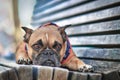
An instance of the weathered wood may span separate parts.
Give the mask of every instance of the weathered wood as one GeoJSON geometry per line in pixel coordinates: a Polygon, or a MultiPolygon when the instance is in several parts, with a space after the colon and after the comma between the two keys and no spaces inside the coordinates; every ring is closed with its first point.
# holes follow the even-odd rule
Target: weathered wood
{"type": "Polygon", "coordinates": [[[9,80],[8,73],[7,69],[5,72],[4,70],[1,74],[0,72],[0,80],[9,80]]]}
{"type": "Polygon", "coordinates": [[[117,7],[112,8],[108,9],[107,9],[100,11],[95,12],[84,15],[74,16],[76,17],[70,17],[68,20],[68,18],[61,20],[61,19],[58,21],[56,20],[58,16],[47,17],[39,20],[35,21],[35,23],[41,23],[39,22],[43,23],[52,21],[53,23],[53,21],[58,24],[58,25],[63,26],[64,23],[64,25],[71,24],[75,24],[73,25],[77,24],[81,24],[85,23],[92,22],[99,20],[103,20],[107,18],[111,18],[116,16],[120,16],[119,13],[120,15],[120,7],[119,6],[117,7]]]}
{"type": "MultiPolygon", "coordinates": [[[[80,59],[82,60],[86,63],[91,65],[97,67],[97,69],[102,68],[101,70],[105,68],[109,68],[113,69],[111,68],[116,68],[120,63],[120,62],[116,62],[108,61],[94,60],[94,57],[92,61],[92,59],[80,59]]],[[[108,69],[108,70],[109,70],[110,69],[108,69]]]]}
{"type": "Polygon", "coordinates": [[[70,37],[69,39],[73,46],[74,45],[78,45],[79,44],[80,45],[89,44],[87,45],[92,44],[120,44],[120,35],[118,34],[114,35],[107,35],[93,36],[87,36],[83,37],[85,36],[77,37],[70,37]]]}
{"type": "Polygon", "coordinates": [[[44,0],[42,4],[42,2],[38,0],[35,6],[35,10],[36,9],[33,13],[34,13],[38,14],[40,10],[41,12],[44,11],[46,9],[48,9],[57,5],[64,2],[66,1],[60,1],[62,0],[58,1],[60,0],[55,1],[57,0],[49,2],[45,1],[44,0]],[[44,5],[43,6],[43,4],[44,4],[44,5]]]}
{"type": "MultiPolygon", "coordinates": [[[[94,73],[83,73],[74,71],[70,71],[66,69],[60,68],[43,66],[29,65],[17,65],[19,66],[12,65],[3,64],[3,66],[0,66],[0,80],[115,80],[119,80],[120,77],[118,73],[118,69],[116,68],[115,70],[109,69],[110,68],[106,66],[106,67],[98,67],[98,69],[94,71],[96,72],[94,73]],[[109,79],[110,77],[111,76],[112,76],[111,79],[109,79]],[[10,68],[9,68],[10,66],[12,67],[10,68]],[[8,67],[4,67],[7,66],[8,66],[8,67]],[[33,69],[34,67],[34,71],[33,69]],[[106,70],[104,69],[106,68],[106,70]],[[101,74],[102,72],[102,76],[101,74]]],[[[1,61],[0,64],[2,64],[1,61]]],[[[100,63],[98,62],[97,62],[98,64],[100,63]]],[[[15,64],[14,62],[13,64],[15,64]]]]}
{"type": "Polygon", "coordinates": [[[5,71],[11,69],[7,67],[5,67],[0,65],[0,73],[1,73],[5,71]]]}
{"type": "MultiPolygon", "coordinates": [[[[33,20],[37,18],[38,19],[39,19],[48,15],[49,14],[54,13],[59,11],[63,11],[63,9],[65,9],[79,5],[86,2],[90,2],[86,0],[81,0],[75,1],[69,0],[67,1],[63,2],[65,3],[58,4],[58,5],[53,7],[53,5],[52,6],[51,8],[47,9],[46,9],[40,13],[39,12],[44,6],[49,6],[50,4],[51,3],[48,4],[44,4],[46,5],[42,6],[42,8],[38,9],[36,6],[36,10],[33,12],[36,13],[33,17],[32,20],[33,18],[33,20]],[[70,5],[67,5],[68,4],[70,5]]],[[[57,4],[55,2],[59,2],[58,1],[54,1],[54,3],[52,3],[53,4],[57,4]]],[[[36,5],[37,5],[37,4],[36,3],[36,5]]]]}
{"type": "Polygon", "coordinates": [[[113,59],[105,58],[93,57],[95,58],[91,57],[77,57],[81,59],[94,60],[102,61],[106,61],[111,62],[109,61],[114,62],[120,62],[120,59],[113,59]]]}
{"type": "MultiPolygon", "coordinates": [[[[105,31],[112,31],[112,30],[114,31],[114,30],[120,30],[120,24],[119,23],[120,23],[120,20],[113,20],[114,21],[100,22],[101,23],[87,24],[87,25],[78,25],[78,26],[72,26],[72,27],[69,27],[66,29],[66,32],[68,35],[72,35],[72,34],[87,34],[87,33],[95,33],[95,32],[105,32],[105,31]]],[[[95,34],[94,34],[95,35],[95,34]]],[[[81,36],[82,36],[82,35],[81,36]]],[[[84,35],[83,36],[84,36],[84,35]]]]}
{"type": "Polygon", "coordinates": [[[10,68],[2,66],[0,66],[0,80],[9,80],[9,75],[8,70],[9,72],[10,68]]]}
{"type": "Polygon", "coordinates": [[[59,68],[55,68],[54,76],[53,80],[67,80],[68,74],[68,70],[59,68]]]}
{"type": "Polygon", "coordinates": [[[119,48],[109,49],[110,48],[106,49],[104,49],[100,48],[102,49],[92,48],[73,48],[74,52],[75,52],[77,57],[87,57],[96,58],[96,57],[100,58],[113,59],[120,59],[119,54],[120,56],[120,49],[119,48]]]}
{"type": "Polygon", "coordinates": [[[69,74],[71,73],[72,75],[71,74],[68,78],[68,80],[88,80],[88,74],[84,73],[82,73],[71,71],[69,74]],[[70,78],[69,79],[69,77],[70,77],[70,78]]]}
{"type": "Polygon", "coordinates": [[[107,31],[95,32],[82,33],[78,34],[80,33],[76,34],[69,34],[68,37],[74,37],[85,36],[83,37],[88,36],[99,36],[100,34],[100,36],[104,35],[108,36],[106,35],[111,35],[120,34],[120,29],[116,30],[111,30],[107,31]]]}
{"type": "MultiPolygon", "coordinates": [[[[52,67],[48,67],[42,66],[44,67],[38,67],[38,78],[37,76],[38,80],[52,80],[53,74],[53,68],[52,67]]],[[[57,79],[56,78],[56,80],[57,80],[57,79]]]]}
{"type": "Polygon", "coordinates": [[[118,70],[111,70],[113,71],[109,71],[103,72],[103,80],[120,80],[120,76],[118,72],[118,70]]]}
{"type": "MultiPolygon", "coordinates": [[[[76,7],[71,8],[70,6],[70,9],[68,9],[56,10],[58,11],[54,10],[54,8],[53,8],[52,12],[50,8],[47,10],[46,8],[46,12],[41,13],[40,12],[38,16],[36,16],[35,20],[34,18],[32,23],[35,24],[33,25],[38,24],[33,22],[35,21],[36,23],[36,20],[41,21],[38,23],[42,23],[42,19],[43,21],[46,17],[46,20],[53,21],[53,20],[56,21],[54,20],[59,20],[72,17],[75,16],[83,14],[90,12],[92,12],[93,10],[93,12],[98,10],[108,8],[115,5],[115,6],[120,4],[118,4],[119,2],[119,0],[109,0],[111,1],[104,0],[100,1],[102,0],[98,1],[100,0],[96,1],[94,1],[90,3],[84,5],[80,5],[76,7]],[[55,12],[53,11],[57,11],[55,12]]],[[[45,21],[47,22],[49,21],[45,21]]]]}
{"type": "Polygon", "coordinates": [[[102,80],[102,75],[99,73],[88,73],[88,80],[102,80]]]}
{"type": "Polygon", "coordinates": [[[109,49],[110,48],[106,49],[104,49],[100,48],[102,49],[92,48],[73,48],[73,49],[75,52],[77,57],[80,57],[80,59],[84,59],[85,63],[86,63],[90,64],[94,66],[105,67],[115,67],[119,65],[120,63],[120,56],[119,58],[120,53],[120,49],[119,48],[109,49]]]}
{"type": "Polygon", "coordinates": [[[12,69],[8,71],[9,79],[10,80],[19,80],[17,73],[17,70],[14,68],[12,68],[12,69]]]}
{"type": "MultiPolygon", "coordinates": [[[[114,0],[107,1],[107,0],[106,1],[104,0],[98,1],[100,0],[96,1],[90,2],[89,3],[82,5],[78,5],[77,7],[73,7],[69,9],[65,10],[67,9],[61,11],[58,13],[53,13],[55,16],[60,15],[62,16],[56,17],[60,19],[65,18],[63,19],[68,18],[75,16],[80,15],[87,13],[96,11],[108,8],[115,5],[119,5],[118,4],[120,1],[118,0],[114,1],[114,0]],[[65,15],[62,15],[63,14],[65,15]]],[[[48,15],[44,16],[43,17],[43,18],[47,17],[48,15]]],[[[54,15],[50,15],[48,16],[53,16],[54,15]]]]}
{"type": "MultiPolygon", "coordinates": [[[[106,63],[107,61],[112,63],[116,62],[116,64],[119,64],[120,62],[120,56],[119,58],[120,53],[120,49],[119,48],[109,49],[110,48],[106,49],[104,49],[100,48],[102,49],[92,48],[73,48],[73,49],[75,52],[77,57],[80,57],[82,59],[87,59],[88,61],[89,62],[94,64],[98,63],[93,61],[96,60],[102,61],[99,63],[103,62],[101,63],[106,63]],[[92,62],[90,61],[93,60],[92,62]]],[[[106,65],[108,64],[103,64],[106,65]]]]}
{"type": "Polygon", "coordinates": [[[21,66],[18,64],[17,65],[15,61],[8,60],[4,60],[6,59],[0,57],[0,62],[1,60],[0,65],[2,66],[10,68],[17,67],[21,66]]]}
{"type": "Polygon", "coordinates": [[[94,48],[120,48],[120,44],[74,44],[76,45],[72,45],[72,47],[88,47],[91,48],[89,47],[94,48]]]}
{"type": "Polygon", "coordinates": [[[19,66],[17,69],[18,74],[18,78],[21,80],[32,80],[33,79],[32,76],[32,67],[30,66],[19,66]]]}
{"type": "MultiPolygon", "coordinates": [[[[120,7],[116,7],[114,8],[108,9],[96,12],[84,15],[73,17],[71,18],[58,21],[54,22],[57,24],[61,26],[64,24],[64,25],[71,24],[75,25],[76,24],[82,24],[85,23],[83,24],[87,23],[85,24],[90,23],[102,21],[104,21],[108,19],[108,20],[112,19],[117,16],[119,19],[120,14],[119,16],[120,12],[119,11],[120,7]]],[[[46,19],[42,20],[45,21],[45,20],[46,19]]],[[[53,21],[52,19],[51,21],[53,21]]]]}
{"type": "Polygon", "coordinates": [[[17,77],[16,71],[13,67],[12,69],[13,65],[15,67],[18,67],[14,65],[14,64],[18,65],[15,63],[12,62],[14,61],[9,61],[2,58],[0,58],[0,62],[1,60],[0,65],[0,80],[18,80],[18,75],[17,77]]]}

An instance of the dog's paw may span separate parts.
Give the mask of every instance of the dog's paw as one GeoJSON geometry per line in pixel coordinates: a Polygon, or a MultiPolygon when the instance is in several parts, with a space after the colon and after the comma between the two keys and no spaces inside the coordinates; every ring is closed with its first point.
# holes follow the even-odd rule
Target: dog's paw
{"type": "Polygon", "coordinates": [[[17,63],[20,64],[32,64],[32,62],[29,58],[25,59],[23,58],[19,58],[21,59],[18,59],[17,63]]]}
{"type": "Polygon", "coordinates": [[[85,65],[80,67],[78,71],[83,72],[93,72],[94,70],[94,68],[90,65],[86,65],[88,64],[85,65]]]}

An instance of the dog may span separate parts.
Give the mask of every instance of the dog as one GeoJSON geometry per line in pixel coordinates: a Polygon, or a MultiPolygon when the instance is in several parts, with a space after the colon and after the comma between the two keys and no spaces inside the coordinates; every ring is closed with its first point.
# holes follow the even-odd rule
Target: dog
{"type": "Polygon", "coordinates": [[[71,25],[67,25],[63,27],[59,27],[59,26],[53,23],[47,23],[34,30],[31,29],[26,27],[22,27],[22,28],[25,32],[24,38],[23,42],[20,43],[17,48],[16,53],[16,62],[19,64],[30,64],[46,66],[58,67],[63,66],[61,67],[66,67],[71,70],[75,70],[84,72],[93,70],[92,69],[92,66],[84,63],[83,61],[77,58],[72,48],[68,39],[68,36],[66,34],[65,29],[71,25]]]}

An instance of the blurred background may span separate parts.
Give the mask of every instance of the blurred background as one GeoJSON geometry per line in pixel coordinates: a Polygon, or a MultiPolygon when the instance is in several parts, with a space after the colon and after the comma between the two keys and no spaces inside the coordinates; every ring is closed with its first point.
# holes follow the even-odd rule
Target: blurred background
{"type": "Polygon", "coordinates": [[[23,37],[22,37],[24,33],[20,28],[22,26],[24,26],[31,27],[30,22],[31,24],[31,18],[33,13],[33,9],[36,2],[36,0],[24,0],[26,1],[22,0],[0,0],[0,56],[3,57],[7,59],[14,60],[14,55],[16,48],[17,43],[23,39],[23,37]]]}
{"type": "Polygon", "coordinates": [[[87,63],[94,65],[105,66],[105,67],[118,65],[120,62],[120,0],[0,0],[0,56],[5,57],[3,58],[14,60],[14,55],[17,43],[23,39],[22,35],[23,36],[24,32],[21,30],[20,26],[25,26],[31,28],[36,28],[43,24],[47,22],[53,22],[60,26],[63,26],[68,24],[72,24],[73,25],[66,30],[66,31],[69,37],[69,39],[75,52],[78,57],[82,59],[87,63]]]}

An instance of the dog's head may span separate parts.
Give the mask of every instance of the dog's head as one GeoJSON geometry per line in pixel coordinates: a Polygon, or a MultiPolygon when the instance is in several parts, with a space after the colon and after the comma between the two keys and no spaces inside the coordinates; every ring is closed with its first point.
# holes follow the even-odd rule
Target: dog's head
{"type": "Polygon", "coordinates": [[[35,30],[30,29],[26,27],[22,27],[23,29],[26,33],[24,37],[24,40],[27,44],[28,42],[28,55],[33,62],[33,64],[40,65],[51,66],[56,67],[60,66],[60,63],[65,53],[66,47],[66,42],[67,36],[65,32],[65,30],[69,25],[62,27],[57,27],[54,25],[49,25],[45,26],[41,26],[40,28],[38,28],[35,30]]]}

